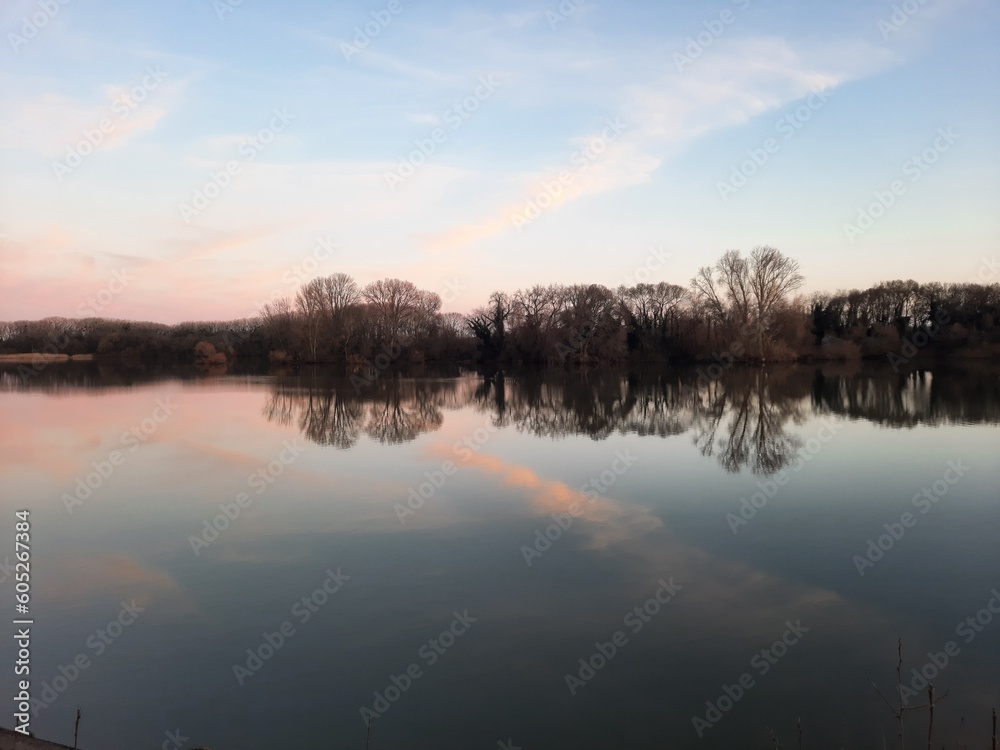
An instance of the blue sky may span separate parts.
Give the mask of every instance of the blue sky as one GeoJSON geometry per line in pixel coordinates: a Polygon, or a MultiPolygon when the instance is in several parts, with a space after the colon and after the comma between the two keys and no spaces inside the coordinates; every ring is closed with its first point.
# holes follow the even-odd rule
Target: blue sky
{"type": "Polygon", "coordinates": [[[126,6],[97,0],[14,0],[0,10],[0,258],[0,320],[76,314],[83,306],[110,317],[174,321],[249,316],[262,299],[294,292],[297,280],[344,270],[363,283],[394,275],[443,294],[446,310],[469,311],[496,289],[510,290],[540,282],[617,284],[645,266],[651,279],[683,284],[727,249],[771,243],[801,262],[808,291],[867,286],[880,280],[969,281],[995,256],[1000,235],[1000,44],[1000,5],[982,0],[823,3],[755,0],[649,4],[636,2],[468,3],[391,1],[360,4],[207,0],[126,6]],[[317,237],[337,243],[335,252],[318,252],[317,237]],[[195,191],[214,193],[199,206],[195,191]]]}

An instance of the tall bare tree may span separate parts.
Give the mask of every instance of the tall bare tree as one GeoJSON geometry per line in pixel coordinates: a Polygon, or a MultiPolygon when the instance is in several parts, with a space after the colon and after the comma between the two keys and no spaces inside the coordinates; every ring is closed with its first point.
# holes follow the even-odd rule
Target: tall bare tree
{"type": "Polygon", "coordinates": [[[730,336],[743,336],[751,324],[755,325],[758,354],[763,361],[765,332],[788,294],[801,286],[803,278],[798,271],[798,263],[771,246],[757,246],[751,253],[749,258],[744,258],[738,250],[727,251],[713,267],[702,267],[692,281],[695,298],[709,313],[710,317],[740,327],[730,331],[730,336]]]}
{"type": "Polygon", "coordinates": [[[346,355],[348,345],[353,335],[357,316],[357,307],[361,299],[360,289],[352,277],[343,273],[338,273],[319,279],[324,310],[329,322],[329,332],[332,345],[336,351],[342,351],[346,355]]]}
{"type": "Polygon", "coordinates": [[[384,279],[368,284],[361,294],[371,306],[375,314],[378,339],[399,339],[405,332],[405,326],[418,310],[421,300],[421,291],[411,282],[398,279],[384,279]]]}
{"type": "Polygon", "coordinates": [[[804,277],[799,273],[799,264],[772,246],[758,246],[752,250],[748,265],[748,286],[756,317],[758,352],[760,359],[764,361],[764,332],[771,322],[776,311],[785,300],[786,296],[800,287],[804,281],[804,277]]]}
{"type": "Polygon", "coordinates": [[[696,306],[706,313],[709,340],[711,336],[711,328],[714,321],[717,335],[719,326],[725,324],[728,318],[728,309],[722,291],[716,282],[714,269],[710,265],[700,268],[691,282],[696,306]]]}
{"type": "Polygon", "coordinates": [[[285,350],[290,346],[292,341],[293,309],[291,301],[288,297],[281,297],[263,305],[260,310],[260,316],[264,330],[270,340],[278,349],[285,350]]]}
{"type": "Polygon", "coordinates": [[[331,316],[335,316],[349,307],[358,303],[361,297],[358,285],[350,275],[342,273],[338,273],[320,279],[324,303],[331,316]]]}
{"type": "Polygon", "coordinates": [[[302,285],[296,295],[296,310],[300,318],[309,359],[315,361],[318,355],[319,346],[325,326],[328,320],[325,299],[323,279],[315,279],[302,285]]]}
{"type": "Polygon", "coordinates": [[[716,272],[729,303],[730,316],[735,323],[744,326],[749,322],[752,306],[752,296],[750,279],[751,271],[748,261],[744,259],[739,250],[730,250],[723,254],[716,265],[716,272]]]}

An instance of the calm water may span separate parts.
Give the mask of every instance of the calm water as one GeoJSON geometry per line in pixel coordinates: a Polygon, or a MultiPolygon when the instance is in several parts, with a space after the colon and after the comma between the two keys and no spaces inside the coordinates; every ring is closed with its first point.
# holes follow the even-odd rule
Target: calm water
{"type": "MultiPolygon", "coordinates": [[[[365,387],[317,373],[222,375],[146,372],[88,364],[51,366],[28,381],[0,374],[2,558],[12,558],[14,511],[31,509],[33,546],[33,693],[46,701],[31,725],[37,735],[72,745],[75,710],[82,705],[80,743],[83,748],[365,748],[364,708],[375,709],[371,748],[603,748],[770,747],[765,726],[794,748],[800,717],[806,747],[875,747],[896,728],[868,679],[893,698],[897,638],[903,638],[905,683],[938,652],[948,659],[932,682],[950,693],[935,714],[937,742],[987,748],[991,707],[1000,705],[1000,597],[1000,460],[1000,378],[996,369],[926,371],[909,377],[870,367],[731,370],[710,381],[692,370],[511,376],[487,380],[474,374],[399,377],[386,373],[365,387]]],[[[4,696],[14,693],[11,638],[0,649],[4,696]]],[[[914,711],[910,744],[927,735],[925,715],[914,711]]],[[[13,602],[13,579],[0,572],[0,600],[13,602]]]]}

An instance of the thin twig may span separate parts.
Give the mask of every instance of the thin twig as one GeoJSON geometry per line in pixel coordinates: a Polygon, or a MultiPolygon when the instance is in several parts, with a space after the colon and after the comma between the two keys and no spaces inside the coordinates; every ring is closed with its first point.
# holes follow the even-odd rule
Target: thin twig
{"type": "Polygon", "coordinates": [[[898,656],[897,665],[897,692],[900,704],[898,712],[896,714],[899,730],[899,744],[900,750],[904,750],[903,715],[905,708],[903,705],[901,672],[902,664],[902,644],[900,637],[897,644],[897,652],[898,656]]]}
{"type": "Polygon", "coordinates": [[[928,729],[927,750],[932,750],[933,723],[934,719],[934,688],[932,684],[928,688],[929,725],[928,729]]]}
{"type": "Polygon", "coordinates": [[[896,713],[896,710],[883,695],[882,695],[874,681],[869,678],[869,680],[876,692],[893,714],[895,717],[896,713]]]}
{"type": "Polygon", "coordinates": [[[81,712],[79,704],[76,715],[74,734],[74,743],[73,750],[77,750],[78,744],[78,734],[80,721],[81,717],[81,712]]]}

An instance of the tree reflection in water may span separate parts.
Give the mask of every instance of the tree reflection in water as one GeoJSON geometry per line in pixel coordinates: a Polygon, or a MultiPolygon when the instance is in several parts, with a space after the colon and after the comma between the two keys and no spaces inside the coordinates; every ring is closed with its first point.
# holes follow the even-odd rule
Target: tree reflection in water
{"type": "Polygon", "coordinates": [[[587,372],[550,371],[504,377],[501,373],[442,379],[402,379],[387,376],[359,392],[344,378],[276,380],[264,411],[266,418],[284,424],[296,423],[310,441],[350,449],[362,434],[384,443],[403,443],[442,426],[444,409],[471,408],[488,415],[495,425],[550,438],[584,434],[596,440],[627,433],[664,438],[688,433],[704,457],[714,457],[729,473],[748,469],[756,475],[775,474],[790,463],[802,444],[793,428],[811,416],[837,414],[897,427],[954,422],[997,422],[1000,415],[1000,388],[996,374],[963,371],[938,375],[922,371],[897,376],[889,368],[835,367],[731,368],[713,380],[690,368],[666,368],[625,373],[600,370],[587,372]]]}
{"type": "Polygon", "coordinates": [[[284,425],[296,424],[306,438],[318,444],[344,449],[353,447],[363,435],[384,444],[398,444],[414,440],[421,434],[439,429],[443,423],[443,408],[456,409],[469,401],[469,393],[477,382],[472,379],[453,380],[435,379],[402,379],[387,375],[357,390],[347,378],[284,378],[276,380],[262,412],[268,420],[284,425]]]}
{"type": "Polygon", "coordinates": [[[1000,367],[986,363],[955,367],[894,372],[890,366],[871,363],[814,366],[774,366],[763,369],[732,367],[711,380],[694,368],[661,367],[636,370],[546,371],[512,376],[467,374],[455,377],[402,377],[389,371],[357,390],[347,377],[316,370],[268,375],[265,369],[214,377],[192,368],[161,368],[99,362],[53,364],[27,376],[16,366],[0,367],[0,391],[110,391],[144,387],[169,379],[181,381],[187,387],[270,389],[262,414],[270,421],[298,427],[311,442],[346,450],[357,444],[362,435],[387,444],[406,442],[443,426],[444,410],[473,409],[486,414],[494,425],[554,439],[581,434],[600,441],[616,433],[665,438],[688,433],[703,455],[715,457],[728,472],[747,469],[761,475],[775,473],[788,464],[799,446],[793,427],[814,416],[834,415],[870,421],[889,428],[906,429],[921,425],[1000,423],[1000,367]]]}

